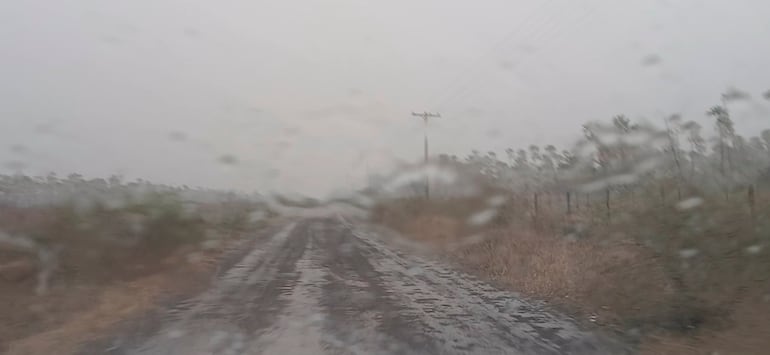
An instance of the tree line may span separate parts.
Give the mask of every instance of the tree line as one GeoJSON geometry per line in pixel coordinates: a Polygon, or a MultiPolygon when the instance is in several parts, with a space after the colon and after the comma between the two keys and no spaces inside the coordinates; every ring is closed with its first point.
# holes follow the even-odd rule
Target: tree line
{"type": "Polygon", "coordinates": [[[688,120],[677,114],[662,118],[660,124],[633,121],[625,115],[618,115],[604,121],[594,121],[583,124],[581,137],[572,147],[558,148],[554,145],[532,145],[517,149],[509,148],[501,155],[495,152],[482,153],[475,150],[465,157],[441,155],[439,161],[476,174],[488,184],[530,198],[537,214],[538,199],[542,193],[562,193],[567,213],[580,206],[579,196],[604,196],[608,218],[611,218],[611,195],[621,194],[633,197],[636,191],[643,190],[646,197],[656,195],[663,200],[681,200],[694,196],[718,196],[727,200],[739,192],[747,198],[753,212],[757,184],[764,186],[770,184],[770,129],[761,130],[758,135],[746,137],[736,132],[730,106],[733,102],[751,100],[747,93],[731,88],[722,95],[721,103],[704,111],[704,116],[713,122],[713,133],[709,134],[697,120],[688,120]]]}

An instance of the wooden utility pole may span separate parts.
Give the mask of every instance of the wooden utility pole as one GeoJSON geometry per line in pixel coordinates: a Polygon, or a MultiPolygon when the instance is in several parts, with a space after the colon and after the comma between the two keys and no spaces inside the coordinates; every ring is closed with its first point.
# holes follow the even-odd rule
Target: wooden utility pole
{"type": "Polygon", "coordinates": [[[430,199],[430,190],[429,183],[430,183],[427,169],[429,157],[428,130],[428,120],[431,118],[437,118],[441,117],[439,113],[421,112],[423,113],[412,112],[412,116],[419,117],[423,119],[425,128],[424,133],[424,162],[426,169],[425,174],[425,195],[426,199],[430,199]]]}

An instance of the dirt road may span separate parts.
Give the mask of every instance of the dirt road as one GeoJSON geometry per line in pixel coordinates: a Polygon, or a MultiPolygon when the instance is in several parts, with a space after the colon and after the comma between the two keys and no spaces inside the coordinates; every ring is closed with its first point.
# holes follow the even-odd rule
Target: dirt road
{"type": "Polygon", "coordinates": [[[616,343],[581,330],[567,318],[546,312],[541,306],[521,300],[514,294],[501,291],[431,260],[400,251],[363,226],[354,226],[337,218],[302,219],[288,225],[254,248],[238,263],[222,275],[207,292],[169,308],[150,335],[125,334],[117,336],[99,350],[91,346],[83,353],[136,354],[446,354],[611,354],[626,353],[616,343]]]}

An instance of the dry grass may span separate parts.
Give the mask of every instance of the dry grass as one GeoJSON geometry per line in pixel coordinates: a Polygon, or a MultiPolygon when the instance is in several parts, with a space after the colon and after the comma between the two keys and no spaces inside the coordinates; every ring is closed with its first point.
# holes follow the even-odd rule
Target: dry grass
{"type": "Polygon", "coordinates": [[[459,232],[462,224],[455,219],[439,216],[420,216],[411,221],[404,226],[404,230],[418,240],[441,244],[452,243],[457,242],[457,238],[461,235],[459,232]]]}
{"type": "Polygon", "coordinates": [[[239,243],[240,238],[229,238],[217,247],[203,250],[190,247],[179,248],[158,260],[145,260],[142,276],[127,277],[118,273],[117,269],[111,269],[116,279],[125,279],[123,282],[98,283],[70,282],[66,285],[60,282],[46,295],[30,295],[30,280],[7,289],[0,296],[0,313],[5,321],[0,324],[0,349],[5,354],[72,354],[80,344],[98,339],[128,319],[139,317],[157,308],[166,300],[197,293],[207,287],[221,260],[232,243],[239,243]]]}
{"type": "Polygon", "coordinates": [[[25,355],[40,354],[65,354],[74,352],[78,344],[90,339],[113,326],[120,320],[146,312],[155,306],[155,300],[175,286],[175,281],[166,274],[151,275],[125,284],[109,286],[92,299],[88,307],[84,307],[84,311],[71,317],[65,322],[54,328],[10,343],[7,349],[7,354],[25,355]]]}
{"type": "Polygon", "coordinates": [[[541,235],[516,228],[508,228],[492,232],[490,239],[457,252],[460,261],[479,270],[485,275],[518,291],[539,298],[544,298],[556,303],[580,306],[572,310],[584,316],[594,315],[595,321],[606,324],[619,325],[623,319],[648,317],[660,310],[660,300],[669,298],[672,293],[664,273],[651,257],[642,249],[630,243],[616,243],[600,245],[592,241],[579,240],[571,241],[555,237],[541,235]]]}
{"type": "Polygon", "coordinates": [[[620,327],[624,319],[638,319],[664,316],[665,307],[661,307],[661,300],[668,300],[674,296],[664,272],[652,256],[639,246],[623,241],[601,244],[591,240],[571,240],[540,234],[526,227],[495,228],[482,232],[484,236],[479,243],[464,243],[463,239],[469,237],[458,233],[460,221],[442,216],[421,216],[396,227],[405,234],[442,250],[452,250],[452,254],[459,262],[495,282],[535,298],[548,300],[561,305],[568,305],[573,312],[586,317],[591,316],[599,323],[620,327]]]}
{"type": "Polygon", "coordinates": [[[433,201],[421,207],[419,201],[391,201],[380,206],[374,216],[378,221],[445,252],[450,251],[455,259],[483,277],[535,298],[548,300],[582,319],[588,319],[626,334],[641,342],[642,354],[760,354],[770,347],[770,257],[767,252],[769,232],[766,216],[770,206],[768,199],[758,199],[756,221],[751,221],[745,202],[737,198],[727,201],[717,199],[705,201],[702,207],[683,211],[657,201],[643,201],[637,196],[635,201],[618,200],[611,220],[607,220],[602,206],[585,207],[567,219],[558,203],[541,202],[537,217],[527,207],[532,201],[525,198],[514,198],[500,208],[501,213],[492,223],[480,228],[468,228],[466,217],[484,207],[480,200],[433,201]],[[473,235],[485,235],[481,242],[465,243],[464,238],[473,235]],[[682,257],[682,250],[698,250],[694,257],[682,257]],[[747,252],[749,246],[761,246],[761,252],[747,252]]]}
{"type": "Polygon", "coordinates": [[[641,345],[640,354],[647,355],[668,355],[735,354],[756,355],[767,354],[770,347],[770,328],[767,323],[770,318],[770,302],[765,295],[757,295],[743,300],[734,307],[728,323],[724,326],[716,329],[705,329],[701,332],[687,337],[677,336],[670,334],[652,334],[641,345]]]}
{"type": "Polygon", "coordinates": [[[170,198],[138,202],[117,208],[95,208],[82,212],[70,206],[53,206],[26,208],[3,206],[0,210],[0,230],[6,237],[0,245],[0,317],[0,353],[9,343],[27,339],[16,345],[21,353],[62,353],[62,351],[44,351],[33,347],[41,344],[71,344],[82,337],[99,331],[125,317],[144,311],[160,295],[196,279],[196,275],[206,275],[223,247],[260,227],[261,223],[252,223],[248,218],[248,206],[201,206],[217,212],[213,217],[200,208],[194,213],[186,212],[179,202],[170,198]],[[40,276],[47,267],[51,270],[46,292],[38,293],[40,276]],[[40,257],[41,252],[50,252],[54,257],[49,260],[40,257]],[[26,244],[9,243],[9,237],[14,240],[23,240],[26,244]]]}
{"type": "Polygon", "coordinates": [[[52,323],[38,331],[9,343],[5,353],[19,355],[46,354],[64,354],[73,353],[80,344],[97,339],[124,320],[140,316],[158,307],[160,299],[170,299],[179,295],[188,294],[206,287],[215,268],[216,262],[207,262],[208,259],[218,259],[224,249],[208,251],[196,259],[185,258],[190,253],[180,252],[175,253],[163,261],[173,264],[174,268],[135,279],[129,282],[62,290],[44,298],[36,297],[32,308],[52,323]],[[67,307],[62,308],[62,303],[74,303],[67,307]]]}

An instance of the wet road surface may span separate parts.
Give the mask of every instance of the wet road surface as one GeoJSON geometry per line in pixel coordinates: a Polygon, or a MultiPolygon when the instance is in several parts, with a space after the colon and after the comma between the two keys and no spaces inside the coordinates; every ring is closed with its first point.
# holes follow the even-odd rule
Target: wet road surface
{"type": "Polygon", "coordinates": [[[87,353],[132,354],[173,354],[178,355],[213,354],[235,355],[248,354],[611,354],[627,353],[617,343],[580,329],[568,318],[550,313],[537,304],[522,300],[515,294],[502,291],[432,260],[400,251],[364,226],[352,225],[337,218],[299,220],[290,224],[258,244],[213,283],[212,288],[198,296],[175,305],[166,310],[149,335],[123,334],[112,339],[109,346],[98,349],[89,346],[87,353]]]}

